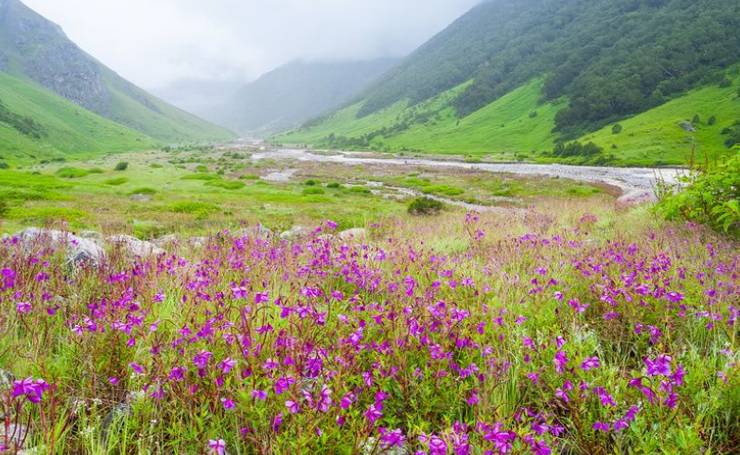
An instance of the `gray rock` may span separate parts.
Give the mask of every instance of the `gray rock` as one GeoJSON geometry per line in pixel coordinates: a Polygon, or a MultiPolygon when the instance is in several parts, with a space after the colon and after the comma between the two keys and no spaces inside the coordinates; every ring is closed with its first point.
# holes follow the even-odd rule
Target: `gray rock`
{"type": "Polygon", "coordinates": [[[368,236],[367,230],[363,228],[353,228],[340,232],[338,235],[339,238],[344,241],[365,241],[368,236]]]}
{"type": "Polygon", "coordinates": [[[290,229],[281,233],[280,238],[284,240],[294,240],[309,236],[311,232],[311,230],[303,226],[295,226],[290,229]]]}
{"type": "Polygon", "coordinates": [[[16,234],[16,237],[20,239],[26,249],[30,249],[43,242],[49,242],[54,245],[59,246],[64,246],[67,251],[66,259],[68,263],[77,266],[88,264],[96,266],[100,264],[105,257],[105,250],[95,242],[69,233],[56,230],[50,230],[35,228],[29,228],[16,234]]]}
{"type": "Polygon", "coordinates": [[[679,123],[679,126],[684,130],[688,132],[694,132],[697,130],[696,129],[692,123],[688,121],[683,121],[679,123]]]}
{"type": "Polygon", "coordinates": [[[138,239],[132,236],[124,235],[116,235],[108,238],[108,241],[112,244],[117,245],[123,248],[131,254],[138,257],[155,256],[166,253],[163,249],[150,242],[138,239]]]}
{"type": "Polygon", "coordinates": [[[168,234],[161,237],[153,241],[154,245],[162,249],[179,244],[180,240],[176,235],[172,234],[168,234]]]}
{"type": "Polygon", "coordinates": [[[258,224],[250,227],[240,229],[233,232],[233,236],[237,238],[248,237],[255,237],[265,239],[272,237],[274,235],[273,231],[266,227],[261,224],[258,224]]]}
{"type": "Polygon", "coordinates": [[[4,441],[7,439],[10,447],[8,453],[23,453],[24,445],[28,443],[30,439],[30,432],[27,426],[10,423],[6,431],[5,425],[0,425],[0,441],[4,441]]]}
{"type": "Polygon", "coordinates": [[[7,390],[11,388],[13,383],[16,379],[14,375],[9,371],[0,368],[0,391],[7,390]]]}
{"type": "Polygon", "coordinates": [[[90,240],[96,243],[97,245],[102,247],[104,244],[104,236],[100,233],[95,231],[91,231],[82,231],[77,235],[80,237],[87,240],[90,240]]]}

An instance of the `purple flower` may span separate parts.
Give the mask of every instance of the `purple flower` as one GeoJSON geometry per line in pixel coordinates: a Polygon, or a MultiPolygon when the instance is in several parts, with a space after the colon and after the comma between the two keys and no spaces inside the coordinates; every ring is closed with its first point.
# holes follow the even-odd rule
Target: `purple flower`
{"type": "Polygon", "coordinates": [[[611,428],[610,424],[603,422],[598,421],[593,424],[593,428],[595,431],[608,432],[609,432],[611,428]]]}
{"type": "Polygon", "coordinates": [[[208,445],[208,450],[211,455],[224,455],[226,447],[226,443],[222,438],[217,440],[209,440],[208,445]]]}
{"type": "Polygon", "coordinates": [[[288,410],[291,414],[296,414],[301,412],[300,405],[296,402],[292,400],[285,400],[285,405],[288,410]]]}
{"type": "Polygon", "coordinates": [[[212,353],[208,351],[203,350],[194,356],[193,361],[197,368],[202,370],[206,369],[209,361],[213,355],[212,353]]]}
{"type": "Polygon", "coordinates": [[[255,304],[259,304],[268,302],[269,300],[269,296],[268,292],[259,292],[255,294],[255,304]]]}
{"type": "Polygon", "coordinates": [[[16,305],[16,309],[19,314],[27,314],[31,312],[32,308],[32,306],[30,302],[18,302],[16,305]]]}
{"type": "Polygon", "coordinates": [[[644,362],[647,368],[647,376],[667,376],[671,375],[671,367],[672,357],[665,354],[661,354],[653,360],[645,357],[644,362]]]}
{"type": "Polygon", "coordinates": [[[129,362],[129,367],[137,374],[144,374],[144,368],[139,364],[135,362],[131,362],[130,364],[129,362]]]}
{"type": "Polygon", "coordinates": [[[235,404],[233,400],[229,398],[221,398],[221,401],[225,410],[230,410],[235,408],[235,404]]]}
{"type": "Polygon", "coordinates": [[[225,358],[219,365],[219,366],[224,374],[228,374],[236,365],[236,361],[230,358],[225,358]]]}
{"type": "Polygon", "coordinates": [[[600,367],[600,362],[598,357],[594,356],[586,359],[582,362],[581,367],[584,371],[586,371],[600,367]]]}
{"type": "Polygon", "coordinates": [[[253,390],[251,394],[252,398],[262,401],[266,400],[267,396],[267,392],[266,391],[257,389],[258,390],[253,390]]]}
{"type": "Polygon", "coordinates": [[[381,441],[384,449],[389,449],[395,447],[402,448],[406,440],[406,438],[401,429],[388,430],[380,427],[379,431],[381,434],[381,441]]]}
{"type": "Polygon", "coordinates": [[[371,425],[374,425],[376,421],[380,419],[383,415],[382,410],[382,404],[373,404],[365,411],[364,415],[371,425]]]}
{"type": "Polygon", "coordinates": [[[41,402],[44,392],[49,389],[49,385],[42,379],[34,379],[30,377],[22,380],[14,381],[12,385],[12,389],[11,396],[14,398],[24,396],[28,402],[36,404],[41,402]]]}
{"type": "Polygon", "coordinates": [[[566,353],[562,351],[557,351],[554,358],[555,368],[558,373],[562,374],[565,370],[568,360],[566,353]]]}

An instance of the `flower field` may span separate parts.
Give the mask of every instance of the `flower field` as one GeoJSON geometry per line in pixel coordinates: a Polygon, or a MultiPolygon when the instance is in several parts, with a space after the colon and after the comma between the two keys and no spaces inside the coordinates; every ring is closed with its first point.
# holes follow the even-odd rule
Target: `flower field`
{"type": "Polygon", "coordinates": [[[288,241],[260,232],[235,236],[226,231],[212,235],[203,247],[175,246],[157,257],[135,258],[110,248],[101,264],[67,264],[62,246],[50,240],[30,243],[11,236],[0,243],[0,385],[0,448],[12,454],[24,447],[27,453],[210,453],[483,454],[732,453],[740,448],[738,342],[738,252],[736,245],[699,227],[670,225],[600,230],[597,216],[585,214],[569,225],[533,221],[515,225],[502,217],[472,213],[417,220],[387,220],[368,228],[369,239],[341,240],[332,221],[325,222],[304,238],[288,241]],[[453,246],[431,241],[444,231],[459,242],[453,246]]]}

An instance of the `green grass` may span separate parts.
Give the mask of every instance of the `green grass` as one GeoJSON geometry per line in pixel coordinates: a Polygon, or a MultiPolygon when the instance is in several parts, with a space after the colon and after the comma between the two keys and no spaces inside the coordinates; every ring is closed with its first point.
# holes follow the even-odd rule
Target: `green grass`
{"type": "Polygon", "coordinates": [[[374,138],[368,148],[386,151],[416,151],[446,154],[470,154],[476,156],[494,154],[500,159],[510,159],[520,152],[551,150],[556,136],[552,132],[556,112],[563,106],[563,102],[540,104],[542,80],[537,79],[510,93],[480,110],[462,119],[457,118],[449,102],[470,83],[463,84],[417,106],[408,107],[406,102],[399,102],[388,108],[363,118],[356,117],[361,105],[357,104],[336,113],[315,126],[278,136],[277,140],[288,143],[327,144],[327,137],[331,135],[355,138],[386,128],[392,128],[407,119],[425,119],[423,123],[410,122],[409,128],[388,136],[374,138]]]}
{"type": "Polygon", "coordinates": [[[694,91],[634,117],[619,122],[623,130],[618,134],[612,134],[612,125],[583,137],[582,141],[592,141],[617,157],[621,162],[646,165],[659,164],[686,164],[691,157],[692,149],[695,149],[695,159],[703,162],[705,156],[712,160],[731,152],[724,144],[724,137],[720,134],[722,130],[740,119],[740,99],[737,94],[740,87],[740,76],[735,76],[733,85],[729,87],[708,86],[694,91]],[[695,126],[696,132],[689,132],[679,126],[683,122],[689,122],[698,114],[702,122],[695,126]],[[706,121],[712,116],[716,116],[716,123],[710,126],[706,121]]]}
{"type": "Polygon", "coordinates": [[[58,158],[71,155],[81,157],[90,156],[106,152],[119,152],[152,148],[157,144],[155,140],[141,133],[137,132],[92,113],[31,82],[0,72],[0,100],[10,111],[22,116],[31,118],[41,126],[44,135],[38,140],[21,133],[7,124],[0,123],[0,156],[12,162],[26,162],[34,160],[58,158]]]}
{"type": "MultiPolygon", "coordinates": [[[[458,119],[448,102],[468,85],[462,85],[417,106],[409,107],[406,101],[397,103],[383,110],[362,118],[357,117],[361,102],[334,113],[312,126],[287,133],[274,138],[279,142],[332,148],[369,149],[380,151],[466,155],[467,161],[478,161],[482,157],[499,160],[554,161],[545,152],[551,151],[558,136],[554,131],[556,113],[566,105],[567,100],[541,104],[542,79],[536,79],[466,117],[458,119]],[[407,128],[392,128],[413,117],[424,119],[421,123],[410,122],[407,128]],[[374,136],[367,144],[357,140],[368,135],[374,136]],[[343,144],[335,138],[355,140],[343,144]],[[385,134],[376,134],[385,127],[385,134]]],[[[603,148],[605,155],[612,155],[612,163],[619,165],[684,165],[690,160],[693,148],[697,160],[703,160],[705,156],[712,160],[731,152],[724,145],[725,137],[719,133],[740,118],[740,100],[738,94],[740,79],[735,68],[729,72],[734,83],[728,87],[708,86],[695,90],[639,115],[617,122],[623,127],[619,135],[612,132],[613,124],[580,138],[581,143],[592,141],[603,148]],[[702,120],[694,132],[686,132],[679,124],[692,119],[697,113],[702,120]],[[706,122],[713,115],[717,120],[713,126],[706,122]]]]}

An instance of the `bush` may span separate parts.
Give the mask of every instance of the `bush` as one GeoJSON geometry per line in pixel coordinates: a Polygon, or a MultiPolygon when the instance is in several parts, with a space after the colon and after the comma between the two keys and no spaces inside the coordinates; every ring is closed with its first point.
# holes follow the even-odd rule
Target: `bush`
{"type": "Polygon", "coordinates": [[[740,175],[737,171],[740,166],[740,156],[736,155],[719,166],[706,172],[695,173],[684,179],[687,186],[678,192],[674,192],[672,188],[661,187],[660,201],[656,207],[657,212],[669,220],[680,219],[706,224],[717,230],[736,236],[740,233],[740,175]]]}
{"type": "Polygon", "coordinates": [[[692,122],[691,123],[696,126],[697,124],[698,126],[701,122],[700,116],[697,114],[692,118],[692,122]]]}
{"type": "Polygon", "coordinates": [[[440,202],[436,200],[424,197],[420,197],[415,199],[409,204],[408,211],[411,215],[419,216],[423,216],[436,215],[443,209],[444,205],[440,202]]]}
{"type": "Polygon", "coordinates": [[[0,200],[0,217],[2,217],[7,213],[9,208],[7,202],[3,200],[0,200]]]}
{"type": "Polygon", "coordinates": [[[309,179],[304,182],[304,185],[309,186],[315,186],[319,184],[321,182],[317,182],[319,181],[313,179],[309,179]]]}
{"type": "Polygon", "coordinates": [[[621,124],[616,123],[618,124],[613,125],[612,130],[612,134],[618,134],[622,132],[623,128],[621,125],[621,124]]]}
{"type": "Polygon", "coordinates": [[[302,194],[305,195],[320,195],[325,194],[325,192],[322,188],[314,187],[309,187],[304,189],[303,188],[302,194]]]}
{"type": "Polygon", "coordinates": [[[104,182],[106,185],[115,186],[119,186],[124,184],[128,182],[129,181],[128,179],[124,177],[119,177],[121,178],[116,178],[107,180],[104,182]]]}
{"type": "Polygon", "coordinates": [[[327,188],[332,189],[339,189],[343,186],[340,183],[336,182],[332,182],[328,184],[327,183],[327,188]]]}
{"type": "Polygon", "coordinates": [[[157,190],[154,189],[149,187],[142,187],[134,190],[129,193],[130,195],[134,195],[138,194],[141,195],[153,195],[157,193],[157,190]]]}
{"type": "Polygon", "coordinates": [[[71,167],[64,167],[57,170],[56,175],[62,178],[67,178],[67,179],[84,177],[90,174],[89,170],[79,168],[71,167]]]}
{"type": "Polygon", "coordinates": [[[127,170],[129,165],[128,162],[118,162],[114,169],[116,171],[123,171],[127,170]]]}
{"type": "Polygon", "coordinates": [[[228,180],[210,180],[204,184],[208,186],[216,187],[228,190],[236,190],[241,189],[245,187],[245,183],[240,181],[228,180]]]}
{"type": "Polygon", "coordinates": [[[707,124],[711,126],[715,125],[717,120],[716,118],[717,117],[713,115],[708,119],[707,124]]]}
{"type": "Polygon", "coordinates": [[[4,161],[0,161],[0,169],[9,169],[9,167],[8,163],[4,161]]]}

